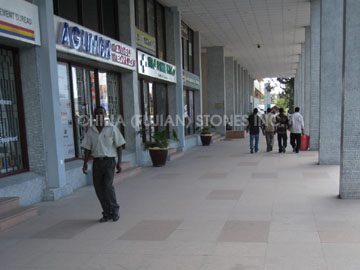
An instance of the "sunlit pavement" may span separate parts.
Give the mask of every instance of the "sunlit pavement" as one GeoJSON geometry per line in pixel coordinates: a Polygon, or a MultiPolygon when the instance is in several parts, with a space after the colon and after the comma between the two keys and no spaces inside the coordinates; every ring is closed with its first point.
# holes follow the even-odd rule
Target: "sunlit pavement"
{"type": "Polygon", "coordinates": [[[71,196],[55,202],[46,202],[39,204],[39,216],[8,231],[0,233],[0,270],[32,270],[36,269],[59,270],[139,269],[174,270],[208,269],[225,270],[264,269],[279,270],[360,269],[360,201],[341,200],[337,199],[339,184],[339,166],[317,166],[317,152],[291,153],[289,146],[286,154],[273,153],[265,153],[264,137],[260,137],[262,141],[260,152],[256,154],[249,154],[248,139],[223,141],[208,147],[198,147],[181,158],[170,162],[163,168],[144,167],[143,173],[115,186],[121,207],[121,219],[117,222],[97,223],[102,214],[92,186],[80,189],[71,196]]]}

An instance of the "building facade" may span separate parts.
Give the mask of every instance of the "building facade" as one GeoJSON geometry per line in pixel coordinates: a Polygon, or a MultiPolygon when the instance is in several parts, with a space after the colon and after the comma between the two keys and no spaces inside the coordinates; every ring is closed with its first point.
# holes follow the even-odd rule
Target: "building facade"
{"type": "MultiPolygon", "coordinates": [[[[125,137],[126,143],[123,153],[123,161],[130,162],[133,167],[146,165],[151,161],[148,152],[144,150],[143,144],[152,140],[153,133],[164,129],[177,131],[179,141],[173,141],[170,146],[180,152],[186,151],[200,143],[196,130],[198,117],[207,113],[212,114],[216,108],[219,114],[225,114],[223,108],[230,105],[234,113],[240,113],[251,106],[251,80],[246,70],[232,59],[232,77],[225,76],[225,66],[219,66],[224,76],[217,80],[223,87],[224,95],[209,97],[214,89],[207,74],[217,72],[219,67],[205,64],[209,57],[202,58],[203,51],[213,52],[224,63],[225,56],[220,53],[223,48],[201,48],[200,34],[184,21],[176,7],[167,7],[154,0],[75,0],[53,0],[13,1],[1,0],[0,19],[1,94],[0,189],[0,197],[18,196],[22,205],[28,205],[44,200],[55,200],[70,194],[76,189],[92,182],[91,175],[85,176],[81,170],[83,153],[80,145],[89,124],[95,107],[104,106],[109,118],[120,130],[125,137]],[[225,96],[225,79],[231,80],[234,99],[228,105],[225,96]]],[[[225,127],[218,130],[223,133],[225,127]]]]}

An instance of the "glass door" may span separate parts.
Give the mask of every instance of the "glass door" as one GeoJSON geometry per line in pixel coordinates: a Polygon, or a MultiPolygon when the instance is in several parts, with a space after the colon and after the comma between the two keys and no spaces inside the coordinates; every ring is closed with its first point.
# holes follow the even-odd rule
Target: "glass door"
{"type": "Polygon", "coordinates": [[[77,144],[77,148],[78,158],[83,156],[80,145],[88,128],[88,125],[96,105],[95,71],[74,66],[73,65],[71,69],[72,73],[72,77],[73,99],[74,104],[75,124],[75,128],[77,144]]]}

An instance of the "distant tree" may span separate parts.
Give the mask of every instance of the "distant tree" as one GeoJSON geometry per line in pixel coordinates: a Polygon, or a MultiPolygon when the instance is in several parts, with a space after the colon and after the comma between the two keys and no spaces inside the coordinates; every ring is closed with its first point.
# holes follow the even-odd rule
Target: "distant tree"
{"type": "Polygon", "coordinates": [[[280,82],[281,86],[280,87],[284,90],[283,92],[279,94],[278,98],[280,101],[282,105],[283,103],[284,108],[289,108],[289,109],[292,113],[294,110],[294,78],[277,78],[277,81],[280,82]]]}
{"type": "Polygon", "coordinates": [[[272,86],[271,85],[269,82],[265,84],[265,90],[269,92],[270,92],[276,87],[272,86]]]}

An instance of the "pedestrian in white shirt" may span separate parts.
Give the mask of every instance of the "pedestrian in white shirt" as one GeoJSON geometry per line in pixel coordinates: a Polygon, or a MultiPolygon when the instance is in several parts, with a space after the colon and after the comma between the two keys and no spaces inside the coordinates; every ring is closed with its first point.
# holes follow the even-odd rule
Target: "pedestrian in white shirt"
{"type": "Polygon", "coordinates": [[[100,222],[105,222],[111,219],[116,222],[119,218],[119,206],[117,202],[113,183],[115,168],[117,173],[121,173],[121,165],[122,147],[125,143],[125,140],[117,127],[105,121],[106,110],[101,106],[95,107],[94,114],[96,119],[95,126],[91,126],[87,132],[80,146],[85,149],[83,173],[87,174],[88,165],[87,165],[90,155],[94,158],[92,170],[93,174],[93,182],[96,194],[100,202],[103,211],[102,214],[103,216],[100,220],[100,222]]]}
{"type": "Polygon", "coordinates": [[[304,133],[304,122],[303,117],[300,113],[300,109],[301,108],[297,107],[295,109],[295,113],[290,116],[290,133],[291,131],[290,138],[290,144],[291,144],[293,148],[293,152],[299,153],[300,148],[301,144],[301,137],[304,133]]]}

